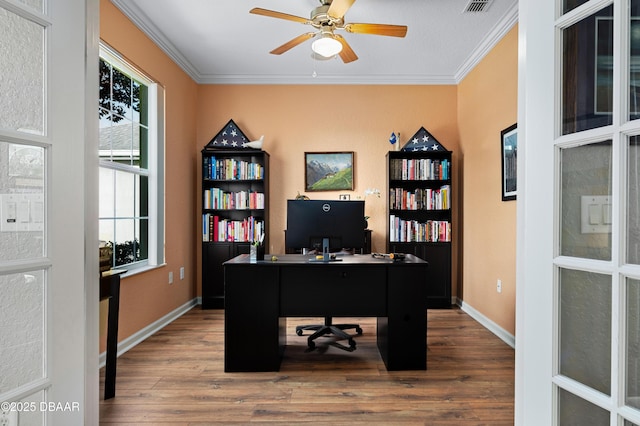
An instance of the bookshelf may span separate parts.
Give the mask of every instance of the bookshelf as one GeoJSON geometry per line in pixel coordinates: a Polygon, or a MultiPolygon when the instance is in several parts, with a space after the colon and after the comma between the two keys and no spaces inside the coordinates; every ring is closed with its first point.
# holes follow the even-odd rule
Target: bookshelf
{"type": "Polygon", "coordinates": [[[264,235],[263,245],[268,248],[269,200],[269,154],[259,149],[250,148],[246,145],[248,139],[231,119],[227,124],[202,150],[201,222],[202,258],[202,309],[224,309],[224,272],[222,263],[240,254],[249,253],[252,242],[264,235]]]}
{"type": "Polygon", "coordinates": [[[414,147],[411,141],[400,151],[392,151],[387,154],[387,176],[388,188],[387,217],[388,221],[386,240],[388,252],[408,253],[413,254],[429,262],[427,304],[428,308],[445,308],[451,306],[451,241],[452,237],[451,220],[451,151],[447,151],[436,141],[438,147],[431,141],[424,150],[420,147],[414,147]]]}
{"type": "Polygon", "coordinates": [[[224,279],[222,263],[242,253],[249,253],[251,242],[257,240],[264,234],[264,243],[268,248],[268,182],[269,154],[263,151],[253,150],[214,150],[205,148],[202,152],[203,175],[202,188],[202,309],[219,309],[224,307],[224,279]]]}

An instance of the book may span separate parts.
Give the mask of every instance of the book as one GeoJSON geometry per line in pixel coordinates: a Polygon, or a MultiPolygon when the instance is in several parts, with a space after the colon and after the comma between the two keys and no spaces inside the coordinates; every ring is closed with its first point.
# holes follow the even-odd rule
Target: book
{"type": "Polygon", "coordinates": [[[214,214],[207,213],[202,215],[202,241],[207,242],[251,242],[259,240],[261,236],[265,233],[264,221],[253,216],[250,216],[241,220],[234,220],[223,218],[214,214]]]}
{"type": "Polygon", "coordinates": [[[449,210],[451,205],[450,200],[450,185],[444,185],[438,189],[428,188],[417,188],[414,190],[409,190],[402,188],[390,188],[389,203],[390,210],[449,210]]]}
{"type": "Polygon", "coordinates": [[[420,222],[416,220],[406,220],[394,215],[390,215],[389,226],[389,238],[390,242],[451,242],[451,224],[447,221],[429,220],[425,222],[420,222]]]}
{"type": "Polygon", "coordinates": [[[390,160],[389,172],[391,180],[449,180],[449,174],[450,164],[449,160],[445,159],[417,158],[405,158],[399,159],[395,158],[390,160]]]}

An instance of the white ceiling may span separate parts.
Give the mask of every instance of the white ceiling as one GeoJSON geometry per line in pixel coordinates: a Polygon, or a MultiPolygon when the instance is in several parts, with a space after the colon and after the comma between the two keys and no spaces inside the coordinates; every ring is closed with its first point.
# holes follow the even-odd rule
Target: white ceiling
{"type": "Polygon", "coordinates": [[[396,24],[408,26],[407,36],[403,38],[341,32],[360,59],[345,65],[339,58],[321,61],[311,58],[311,39],[278,56],[268,52],[299,35],[315,30],[310,26],[286,20],[250,14],[248,10],[258,7],[308,18],[312,9],[320,5],[319,0],[111,0],[120,9],[198,83],[225,84],[458,84],[517,21],[517,0],[491,0],[483,12],[464,12],[470,0],[357,0],[346,13],[344,22],[396,24]]]}

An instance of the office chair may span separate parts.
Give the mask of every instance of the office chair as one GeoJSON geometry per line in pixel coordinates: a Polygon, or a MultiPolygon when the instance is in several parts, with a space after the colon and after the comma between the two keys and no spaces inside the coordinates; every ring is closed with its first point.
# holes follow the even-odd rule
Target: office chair
{"type": "MultiPolygon", "coordinates": [[[[310,351],[315,349],[315,344],[314,340],[319,337],[332,335],[341,340],[347,340],[349,344],[348,347],[337,342],[332,342],[331,344],[339,348],[350,352],[356,350],[356,343],[352,336],[344,331],[345,330],[355,329],[357,335],[362,335],[363,331],[361,327],[357,324],[333,324],[333,318],[329,316],[324,316],[324,324],[301,325],[296,327],[296,334],[299,336],[303,336],[303,331],[313,331],[313,333],[307,337],[308,350],[310,351]]],[[[353,252],[345,254],[353,254],[353,252]]]]}
{"type": "Polygon", "coordinates": [[[332,317],[324,317],[324,324],[306,325],[296,326],[296,333],[298,336],[302,336],[304,331],[315,331],[307,339],[309,351],[315,349],[315,344],[314,340],[319,337],[327,335],[333,335],[341,339],[348,340],[349,345],[348,347],[336,342],[331,343],[335,346],[348,351],[354,351],[356,348],[356,343],[352,336],[345,332],[344,330],[355,328],[357,335],[362,335],[363,331],[361,327],[357,324],[332,324],[332,317]]]}

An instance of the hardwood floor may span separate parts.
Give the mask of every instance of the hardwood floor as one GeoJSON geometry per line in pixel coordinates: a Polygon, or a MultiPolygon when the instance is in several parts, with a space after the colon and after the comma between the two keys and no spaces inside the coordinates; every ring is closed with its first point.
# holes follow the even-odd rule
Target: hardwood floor
{"type": "MultiPolygon", "coordinates": [[[[126,425],[283,424],[287,425],[309,423],[339,425],[377,424],[394,425],[512,425],[514,414],[514,350],[459,309],[428,311],[428,355],[426,371],[387,372],[375,345],[375,318],[356,318],[365,333],[357,339],[357,350],[349,352],[319,342],[317,351],[306,353],[306,338],[295,336],[295,325],[316,322],[320,319],[288,319],[288,346],[279,372],[257,373],[223,373],[224,312],[220,310],[202,310],[198,306],[119,358],[115,399],[100,402],[100,423],[126,425]]],[[[105,370],[101,369],[101,397],[105,370]]],[[[352,321],[339,317],[339,322],[352,321]]]]}

